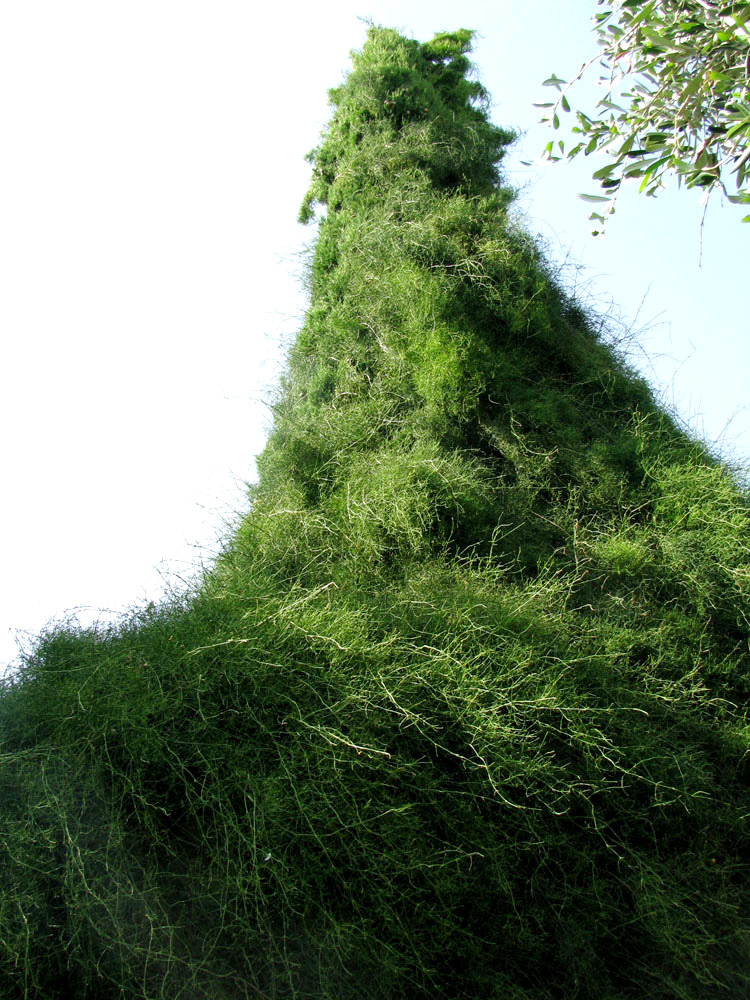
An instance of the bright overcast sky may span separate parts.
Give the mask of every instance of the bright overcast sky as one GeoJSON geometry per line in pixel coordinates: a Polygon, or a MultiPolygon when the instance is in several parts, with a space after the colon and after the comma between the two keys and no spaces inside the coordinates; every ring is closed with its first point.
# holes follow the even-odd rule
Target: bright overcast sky
{"type": "Polygon", "coordinates": [[[366,29],[357,15],[425,37],[464,26],[480,32],[474,56],[480,77],[494,96],[494,120],[528,132],[507,164],[510,181],[522,188],[518,209],[557,259],[569,258],[568,274],[606,309],[612,301],[643,333],[650,375],[696,431],[720,439],[731,454],[750,457],[750,322],[745,304],[748,227],[735,207],[710,206],[698,269],[700,208],[694,192],[670,192],[653,202],[628,191],[604,241],[590,237],[586,207],[575,193],[594,190],[590,177],[598,162],[528,169],[549,137],[531,104],[548,96],[540,82],[552,72],[569,77],[594,50],[590,22],[595,0],[380,2],[252,5],[246,0],[66,0],[39,0],[0,6],[0,296],[3,507],[0,663],[15,656],[15,631],[38,631],[49,620],[77,607],[83,622],[161,595],[164,573],[190,574],[190,564],[215,552],[223,521],[243,506],[242,481],[251,479],[267,426],[266,397],[305,307],[299,284],[299,252],[313,233],[294,223],[310,172],[303,159],[327,118],[326,90],[338,83],[366,29]]]}

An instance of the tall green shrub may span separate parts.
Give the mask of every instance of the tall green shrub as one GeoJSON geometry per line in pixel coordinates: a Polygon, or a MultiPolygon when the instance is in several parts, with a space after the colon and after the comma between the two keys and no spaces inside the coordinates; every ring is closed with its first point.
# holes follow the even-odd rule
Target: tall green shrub
{"type": "Polygon", "coordinates": [[[681,432],[558,284],[534,242],[513,221],[498,164],[512,135],[490,123],[484,89],[470,78],[469,31],[442,35],[425,44],[373,27],[344,84],[331,92],[332,118],[311,158],[314,177],[300,217],[319,226],[308,272],[310,308],[288,360],[249,513],[196,591],[98,631],[69,627],[44,635],[0,698],[0,850],[0,998],[104,998],[480,998],[535,1000],[736,997],[748,990],[748,630],[750,618],[750,504],[724,467],[681,432]]]}

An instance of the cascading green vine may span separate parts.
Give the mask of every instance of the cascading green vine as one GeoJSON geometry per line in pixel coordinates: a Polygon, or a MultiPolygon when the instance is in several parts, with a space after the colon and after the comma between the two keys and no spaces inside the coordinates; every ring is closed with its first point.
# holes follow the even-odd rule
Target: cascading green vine
{"type": "Polygon", "coordinates": [[[566,294],[536,244],[509,215],[512,196],[498,169],[512,134],[491,124],[485,90],[471,78],[469,31],[443,34],[424,44],[373,26],[344,83],[331,93],[332,119],[310,159],[314,175],[300,217],[319,226],[307,271],[310,305],[274,401],[274,422],[247,514],[195,590],[100,629],[62,628],[44,634],[0,694],[0,999],[179,998],[537,1000],[742,996],[750,984],[747,857],[750,582],[750,503],[725,466],[682,432],[598,331],[601,323],[566,294]]]}

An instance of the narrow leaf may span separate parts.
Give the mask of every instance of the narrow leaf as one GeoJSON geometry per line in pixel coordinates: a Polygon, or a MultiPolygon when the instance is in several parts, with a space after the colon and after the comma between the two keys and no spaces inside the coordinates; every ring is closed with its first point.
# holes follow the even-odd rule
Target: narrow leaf
{"type": "Polygon", "coordinates": [[[599,169],[592,174],[593,178],[598,180],[609,177],[617,165],[614,163],[610,163],[599,169]]]}
{"type": "Polygon", "coordinates": [[[729,127],[726,133],[726,138],[729,139],[737,135],[747,131],[749,138],[750,136],[750,121],[744,120],[729,127]]]}
{"type": "Polygon", "coordinates": [[[561,85],[565,84],[566,81],[558,77],[553,72],[552,76],[545,80],[542,85],[545,86],[554,86],[557,90],[561,90],[561,85]]]}
{"type": "Polygon", "coordinates": [[[625,113],[625,109],[622,107],[607,99],[603,99],[598,102],[598,105],[605,108],[609,110],[617,111],[621,113],[625,113]]]}

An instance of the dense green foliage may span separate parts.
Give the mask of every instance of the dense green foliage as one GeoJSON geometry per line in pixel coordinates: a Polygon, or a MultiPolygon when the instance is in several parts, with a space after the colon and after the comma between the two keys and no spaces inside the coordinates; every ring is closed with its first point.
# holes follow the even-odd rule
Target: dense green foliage
{"type": "Polygon", "coordinates": [[[576,110],[576,143],[566,151],[564,141],[548,143],[544,153],[551,161],[603,151],[610,161],[593,173],[605,193],[580,197],[600,205],[591,218],[601,225],[613,210],[622,180],[639,180],[641,192],[655,196],[671,175],[688,187],[701,187],[707,196],[718,188],[731,202],[746,206],[750,200],[750,2],[739,0],[598,0],[600,11],[594,16],[599,55],[585,63],[570,84],[553,74],[545,83],[561,92],[557,100],[538,105],[549,110],[544,120],[559,129],[561,112],[571,111],[568,93],[594,63],[600,63],[599,83],[606,93],[597,103],[595,116],[576,110]]]}
{"type": "Polygon", "coordinates": [[[60,629],[43,636],[0,698],[0,848],[0,997],[90,1000],[178,998],[621,1000],[744,996],[749,980],[748,722],[750,590],[750,503],[726,469],[677,427],[557,283],[532,240],[512,222],[497,165],[511,136],[489,123],[482,88],[467,78],[470,32],[441,35],[424,45],[374,27],[343,86],[332,92],[333,116],[317,150],[303,219],[322,214],[309,272],[310,309],[290,355],[250,512],[195,592],[102,630],[60,629]]]}

